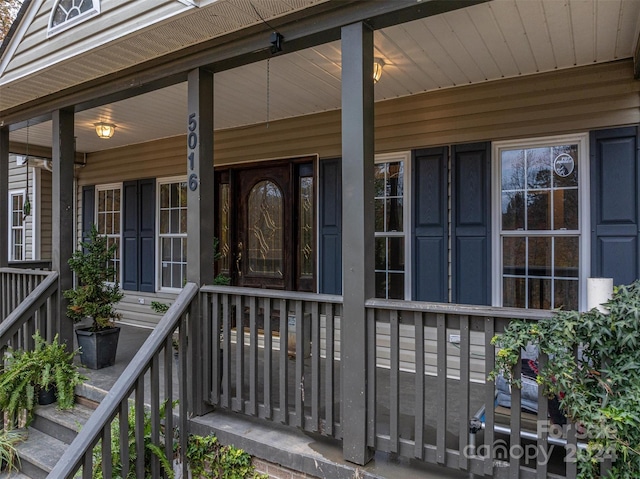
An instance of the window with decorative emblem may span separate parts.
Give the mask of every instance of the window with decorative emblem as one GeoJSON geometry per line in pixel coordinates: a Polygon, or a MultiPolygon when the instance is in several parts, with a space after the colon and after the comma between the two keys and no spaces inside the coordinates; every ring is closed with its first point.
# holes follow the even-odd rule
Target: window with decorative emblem
{"type": "Polygon", "coordinates": [[[498,223],[500,228],[499,243],[501,266],[501,306],[543,309],[579,309],[581,274],[581,253],[584,249],[580,215],[585,209],[580,197],[585,183],[583,175],[586,141],[584,137],[543,139],[519,144],[514,143],[498,144],[500,198],[501,210],[498,223]]]}

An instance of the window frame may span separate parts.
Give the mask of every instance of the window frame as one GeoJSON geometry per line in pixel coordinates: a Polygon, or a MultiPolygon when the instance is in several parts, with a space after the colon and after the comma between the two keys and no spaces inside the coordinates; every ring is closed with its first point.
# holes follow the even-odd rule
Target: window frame
{"type": "MultiPolygon", "coordinates": [[[[411,167],[411,151],[396,152],[376,154],[374,161],[375,165],[382,163],[403,162],[404,166],[403,192],[403,229],[402,233],[395,232],[375,232],[375,211],[374,214],[374,240],[381,237],[387,238],[392,237],[404,237],[404,296],[401,300],[411,300],[412,288],[412,250],[411,252],[412,236],[411,230],[412,206],[413,200],[412,196],[411,167]]],[[[376,271],[374,264],[374,272],[376,271]]]]}
{"type": "Polygon", "coordinates": [[[92,6],[89,10],[71,19],[57,25],[53,26],[52,25],[57,8],[62,0],[56,0],[51,10],[47,23],[47,36],[48,38],[56,35],[84,22],[92,17],[101,13],[101,0],[91,0],[92,6]]]}
{"type": "MultiPolygon", "coordinates": [[[[111,183],[96,185],[94,189],[94,224],[99,234],[107,236],[109,238],[118,238],[118,265],[117,269],[118,275],[118,284],[122,286],[123,264],[123,194],[124,194],[122,181],[119,183],[111,183]],[[120,217],[119,226],[119,233],[118,235],[102,233],[98,230],[99,220],[99,191],[116,190],[116,189],[120,191],[120,209],[119,213],[120,217]]],[[[116,211],[113,209],[112,213],[116,211]]]]}
{"type": "MultiPolygon", "coordinates": [[[[522,148],[532,148],[572,144],[578,144],[578,227],[577,234],[579,239],[578,308],[581,312],[586,310],[587,298],[587,279],[590,274],[591,263],[590,204],[590,186],[589,133],[574,133],[576,134],[559,135],[492,142],[492,189],[491,193],[492,207],[492,306],[503,307],[503,262],[502,239],[506,236],[518,236],[517,232],[505,235],[502,229],[502,171],[501,154],[502,150],[522,148]]],[[[536,230],[526,236],[562,236],[561,230],[548,230],[547,234],[536,230]]]]}
{"type": "Polygon", "coordinates": [[[26,189],[21,189],[9,190],[8,213],[9,217],[8,238],[8,261],[26,261],[26,222],[24,216],[23,217],[21,226],[17,227],[13,225],[13,197],[22,197],[22,201],[23,209],[26,199],[26,189]],[[18,230],[22,230],[22,258],[14,258],[14,237],[13,233],[18,230]]]}
{"type": "MultiPolygon", "coordinates": [[[[187,183],[187,175],[178,175],[180,176],[165,177],[156,179],[156,217],[155,232],[156,246],[155,250],[156,258],[156,292],[179,292],[183,289],[181,288],[162,286],[162,265],[161,240],[164,235],[161,236],[160,230],[161,212],[161,186],[165,184],[180,183],[187,183]]],[[[171,234],[172,237],[179,237],[187,239],[188,235],[188,230],[183,234],[171,234]]]]}

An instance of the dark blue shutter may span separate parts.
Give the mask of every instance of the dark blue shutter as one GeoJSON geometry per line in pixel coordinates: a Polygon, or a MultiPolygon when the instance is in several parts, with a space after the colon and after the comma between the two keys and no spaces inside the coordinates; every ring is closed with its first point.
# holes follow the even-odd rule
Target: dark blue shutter
{"type": "Polygon", "coordinates": [[[82,241],[84,242],[88,241],[92,225],[95,223],[95,186],[84,186],[82,189],[82,241]]]}
{"type": "Polygon", "coordinates": [[[138,266],[139,262],[138,247],[139,212],[138,203],[138,181],[130,181],[123,184],[123,233],[122,238],[123,244],[122,248],[123,256],[123,260],[122,264],[123,274],[122,288],[125,290],[137,291],[139,282],[138,266]]]}
{"type": "Polygon", "coordinates": [[[489,305],[491,300],[491,247],[490,236],[491,232],[490,221],[491,216],[490,199],[490,143],[477,143],[452,146],[452,302],[462,304],[489,305]]]}
{"type": "Polygon", "coordinates": [[[139,269],[140,273],[139,286],[139,290],[145,292],[155,292],[155,267],[156,263],[155,250],[155,213],[156,209],[155,186],[155,179],[139,180],[139,209],[140,213],[139,230],[139,239],[140,243],[139,256],[139,269]]]}
{"type": "Polygon", "coordinates": [[[150,179],[131,181],[123,183],[123,282],[122,286],[124,290],[155,292],[155,179],[150,179]]]}
{"type": "Polygon", "coordinates": [[[447,168],[448,147],[441,147],[418,150],[413,152],[413,174],[414,208],[412,231],[414,280],[413,285],[413,300],[443,302],[448,302],[447,273],[447,168]]]}
{"type": "Polygon", "coordinates": [[[331,160],[323,160],[319,162],[319,190],[320,202],[319,209],[320,225],[319,237],[320,241],[319,256],[320,267],[319,276],[320,293],[331,294],[342,294],[342,230],[341,159],[335,159],[331,160]]]}
{"type": "Polygon", "coordinates": [[[591,277],[612,277],[615,285],[631,283],[638,278],[640,269],[639,262],[640,258],[638,240],[639,216],[640,205],[639,194],[640,174],[638,166],[638,132],[636,126],[592,132],[590,138],[591,174],[591,198],[592,258],[591,277]]]}

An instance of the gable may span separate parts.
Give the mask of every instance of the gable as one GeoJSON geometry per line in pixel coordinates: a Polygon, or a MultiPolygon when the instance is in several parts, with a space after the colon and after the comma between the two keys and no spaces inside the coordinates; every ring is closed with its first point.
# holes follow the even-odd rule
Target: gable
{"type": "Polygon", "coordinates": [[[32,0],[0,63],[0,88],[20,80],[19,87],[3,88],[0,104],[2,110],[129,67],[260,22],[260,17],[267,20],[303,9],[326,0],[256,0],[248,1],[202,0],[198,2],[183,0],[128,0],[99,0],[99,11],[68,29],[52,35],[47,29],[56,0],[32,0]]]}

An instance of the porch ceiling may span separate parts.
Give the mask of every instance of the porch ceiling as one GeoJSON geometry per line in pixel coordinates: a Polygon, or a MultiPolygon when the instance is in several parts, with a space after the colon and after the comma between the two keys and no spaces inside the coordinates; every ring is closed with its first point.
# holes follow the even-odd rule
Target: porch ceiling
{"type": "MultiPolygon", "coordinates": [[[[386,62],[381,81],[374,87],[377,101],[446,88],[633,57],[640,28],[640,2],[636,0],[493,0],[486,3],[375,31],[375,55],[386,62]]],[[[339,42],[334,42],[215,74],[215,129],[225,129],[330,110],[339,109],[341,100],[341,59],[339,42]]],[[[76,114],[77,151],[89,152],[183,134],[185,130],[187,96],[185,83],[173,86],[76,114]],[[99,140],[92,126],[100,120],[114,122],[119,127],[111,140],[99,140]]],[[[29,143],[44,146],[51,146],[51,123],[47,122],[29,127],[29,143]]],[[[11,133],[11,141],[26,142],[27,131],[23,129],[11,133]]]]}

